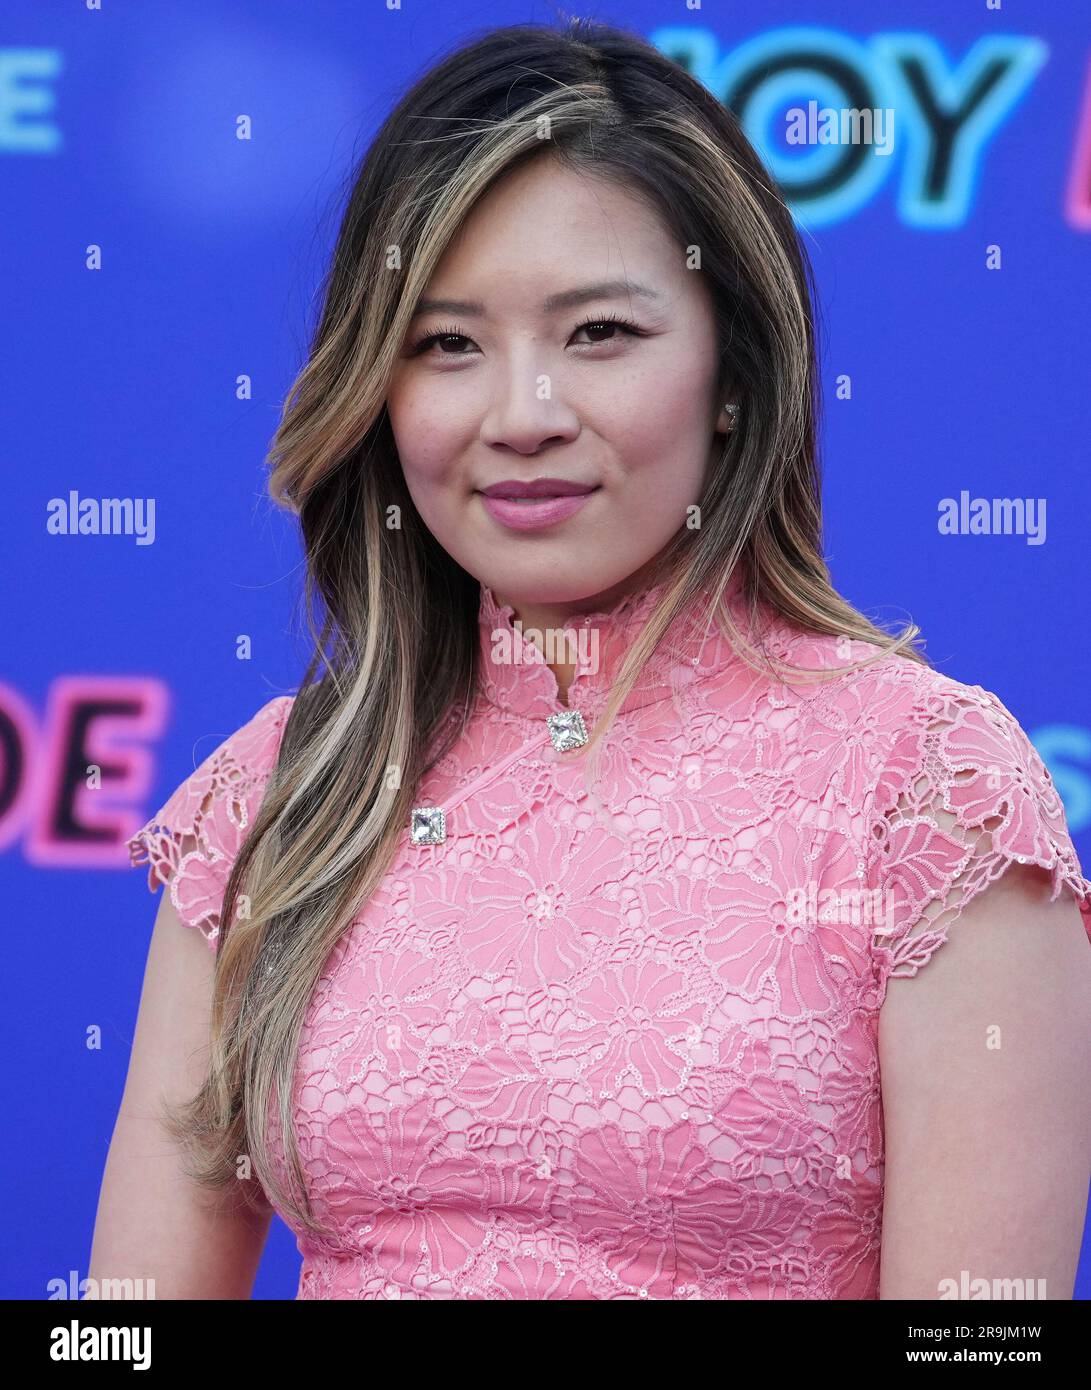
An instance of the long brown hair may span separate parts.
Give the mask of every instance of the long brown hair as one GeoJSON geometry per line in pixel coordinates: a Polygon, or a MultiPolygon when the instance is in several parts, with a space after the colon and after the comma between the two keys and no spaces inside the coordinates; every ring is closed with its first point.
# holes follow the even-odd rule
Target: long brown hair
{"type": "Polygon", "coordinates": [[[686,604],[702,590],[713,593],[718,621],[744,659],[783,679],[816,676],[753,649],[719,598],[738,565],[749,613],[770,610],[796,629],[868,642],[877,660],[894,653],[924,664],[913,625],[896,638],[876,627],[833,589],[822,553],[815,326],[811,272],[787,206],[731,112],[690,75],[637,36],[579,19],[562,27],[517,26],[488,32],[428,70],[391,113],[359,166],[338,237],[308,360],[290,392],[269,454],[271,495],[300,518],[307,568],[305,608],[313,649],[261,807],[227,883],[215,980],[210,1072],[199,1094],[166,1121],[188,1152],[190,1172],[201,1183],[223,1189],[252,1170],[280,1212],[308,1231],[325,1232],[307,1202],[291,1115],[295,1063],[303,1015],[330,951],[378,885],[404,836],[420,780],[457,738],[477,695],[479,585],[435,541],[412,506],[384,405],[388,383],[416,302],[467,214],[500,178],[529,159],[547,157],[640,194],[656,210],[712,293],[724,389],[742,410],[709,471],[696,531],[682,527],[661,558],[662,597],[628,656],[586,752],[599,744],[645,662],[686,604]],[[287,1189],[271,1166],[265,1114],[273,1096],[289,1163],[287,1189]]]}

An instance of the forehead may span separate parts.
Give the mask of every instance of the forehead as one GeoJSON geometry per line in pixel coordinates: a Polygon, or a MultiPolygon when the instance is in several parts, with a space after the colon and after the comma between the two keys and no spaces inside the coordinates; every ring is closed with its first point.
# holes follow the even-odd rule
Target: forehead
{"type": "MultiPolygon", "coordinates": [[[[626,280],[652,288],[673,299],[694,278],[686,270],[683,250],[651,201],[640,191],[592,173],[568,169],[553,158],[538,158],[504,176],[474,207],[442,257],[429,285],[429,296],[470,297],[522,293],[537,306],[572,285],[626,280]]],[[[633,301],[650,308],[651,299],[633,301]]]]}

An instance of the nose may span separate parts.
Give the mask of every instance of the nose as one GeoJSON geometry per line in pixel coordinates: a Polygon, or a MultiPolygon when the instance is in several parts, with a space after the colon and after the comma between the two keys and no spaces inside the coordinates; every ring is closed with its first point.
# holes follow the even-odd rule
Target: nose
{"type": "Polygon", "coordinates": [[[580,429],[579,418],[575,410],[555,393],[555,383],[544,373],[537,375],[528,370],[513,372],[494,390],[481,425],[481,438],[488,446],[509,449],[520,454],[532,455],[551,444],[570,442],[579,436],[580,429]]]}

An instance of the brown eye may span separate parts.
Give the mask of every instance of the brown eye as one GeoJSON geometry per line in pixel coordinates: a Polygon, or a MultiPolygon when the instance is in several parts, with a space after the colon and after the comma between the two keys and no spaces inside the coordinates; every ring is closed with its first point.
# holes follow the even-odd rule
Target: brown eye
{"type": "Polygon", "coordinates": [[[606,338],[600,338],[587,345],[597,345],[617,341],[617,330],[621,330],[627,336],[634,337],[639,335],[636,325],[618,316],[611,315],[590,320],[580,325],[576,332],[607,333],[606,338]]]}
{"type": "Polygon", "coordinates": [[[606,340],[609,341],[612,334],[617,329],[618,325],[610,322],[602,322],[604,323],[591,324],[585,325],[580,331],[585,331],[593,335],[604,332],[608,335],[606,340]]]}
{"type": "MultiPolygon", "coordinates": [[[[442,329],[426,336],[419,340],[413,347],[410,355],[414,357],[428,352],[434,344],[439,343],[446,345],[450,344],[452,340],[463,342],[471,341],[455,327],[442,329]]],[[[440,355],[467,355],[461,352],[450,352],[443,350],[440,355]]]]}

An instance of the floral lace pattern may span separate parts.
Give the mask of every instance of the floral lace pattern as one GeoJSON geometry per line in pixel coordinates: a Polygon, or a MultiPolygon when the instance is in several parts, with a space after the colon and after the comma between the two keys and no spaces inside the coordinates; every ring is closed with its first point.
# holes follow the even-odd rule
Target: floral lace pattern
{"type": "Polygon", "coordinates": [[[220,927],[220,913],[228,875],[258,807],[275,760],[293,697],[283,696],[268,702],[253,719],[221,744],[177,789],[160,811],[129,843],[131,865],[148,864],[148,888],[154,892],[160,884],[167,884],[173,906],[183,922],[198,928],[215,951],[220,927]]]}
{"type": "MultiPolygon", "coordinates": [[[[332,952],[303,1024],[293,1109],[311,1200],[333,1237],[296,1232],[303,1260],[297,1298],[663,1299],[877,1298],[884,1165],[877,1020],[889,977],[915,974],[944,942],[965,905],[1014,861],[1039,864],[1076,897],[1091,937],[1091,884],[1082,875],[1055,786],[1028,737],[996,696],[895,656],[824,684],[775,683],[741,663],[695,601],[649,664],[614,725],[592,787],[572,755],[554,750],[545,717],[563,710],[556,681],[487,587],[479,607],[484,686],[465,734],[419,789],[417,803],[446,809],[446,839],[432,846],[404,843],[377,892],[332,952]],[[507,659],[493,663],[501,632],[507,659]]],[[[149,885],[167,881],[178,914],[215,944],[222,887],[273,765],[291,698],[277,697],[219,748],[132,841],[133,863],[150,863],[149,885]]],[[[592,723],[658,589],[576,623],[599,631],[602,646],[571,683],[568,702],[592,723]]],[[[771,621],[765,649],[802,665],[829,668],[870,655],[867,645],[798,633],[771,621]]],[[[284,1151],[271,1114],[273,1153],[284,1151]]],[[[748,630],[732,590],[734,620],[748,630]]]]}

